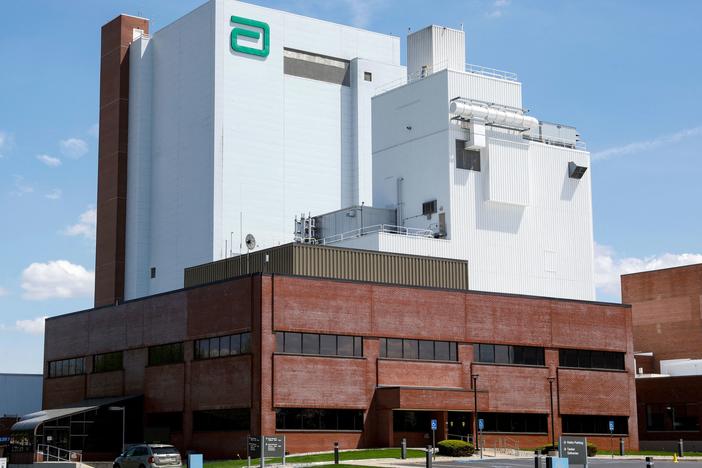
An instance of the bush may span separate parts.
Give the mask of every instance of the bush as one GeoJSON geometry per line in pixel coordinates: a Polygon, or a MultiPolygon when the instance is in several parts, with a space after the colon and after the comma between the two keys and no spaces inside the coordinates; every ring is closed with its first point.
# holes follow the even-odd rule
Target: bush
{"type": "Polygon", "coordinates": [[[470,456],[474,454],[475,450],[472,444],[464,441],[458,440],[444,440],[437,443],[439,454],[447,456],[456,457],[470,456]]]}
{"type": "MultiPolygon", "coordinates": [[[[558,443],[554,446],[550,445],[538,447],[534,450],[538,450],[541,454],[546,455],[550,451],[554,450],[557,451],[558,449],[558,443]]],[[[587,457],[594,457],[597,453],[597,447],[593,443],[587,442],[587,457]]]]}

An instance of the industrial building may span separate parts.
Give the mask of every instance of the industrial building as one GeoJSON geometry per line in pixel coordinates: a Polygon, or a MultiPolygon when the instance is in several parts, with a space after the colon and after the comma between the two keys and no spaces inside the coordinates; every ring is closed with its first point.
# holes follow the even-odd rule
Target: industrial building
{"type": "Polygon", "coordinates": [[[406,67],[401,65],[399,38],[230,0],[212,0],[173,23],[150,35],[148,20],[122,15],[103,27],[101,91],[95,306],[182,288],[182,269],[248,252],[243,238],[250,233],[257,239],[251,250],[274,247],[300,237],[293,229],[294,219],[344,210],[351,216],[372,207],[392,212],[385,223],[356,237],[350,232],[333,232],[315,242],[340,242],[340,246],[468,260],[473,289],[594,300],[592,223],[589,154],[574,127],[537,120],[523,108],[522,85],[516,74],[466,63],[465,32],[434,25],[408,35],[406,67]]]}
{"type": "Polygon", "coordinates": [[[621,279],[623,301],[632,305],[632,313],[635,355],[637,368],[636,381],[639,429],[642,448],[658,450],[676,450],[679,439],[683,439],[686,450],[702,451],[702,431],[700,425],[702,418],[702,264],[623,275],[621,279]]]}
{"type": "Polygon", "coordinates": [[[11,429],[12,425],[17,422],[22,415],[39,410],[42,406],[42,398],[43,374],[16,374],[0,373],[0,457],[7,457],[6,451],[9,445],[11,429]]]}
{"type": "MultiPolygon", "coordinates": [[[[258,271],[238,276],[238,258],[200,266],[187,273],[189,288],[47,319],[43,408],[56,408],[34,421],[18,422],[14,436],[20,441],[32,430],[39,444],[53,418],[69,418],[90,411],[94,418],[116,418],[105,409],[132,400],[131,419],[144,420],[144,427],[128,426],[127,443],[149,440],[169,441],[182,450],[201,450],[207,458],[243,458],[248,434],[284,435],[290,453],[327,450],[337,441],[342,448],[397,446],[403,437],[412,446],[426,446],[432,417],[440,422],[437,438],[473,438],[476,411],[485,422],[485,446],[510,444],[528,448],[549,443],[552,426],[556,434],[583,434],[602,447],[609,443],[608,421],[615,421],[615,436],[624,438],[628,448],[638,448],[630,306],[625,305],[481,292],[446,286],[450,276],[430,288],[421,277],[412,285],[387,280],[420,258],[363,251],[351,259],[346,256],[347,249],[289,244],[278,249],[308,249],[297,263],[308,265],[299,275],[278,272],[289,267],[273,255],[292,255],[268,250],[267,274],[258,271]],[[339,279],[350,271],[363,273],[371,262],[388,276],[374,280],[339,279]],[[209,282],[211,277],[229,269],[219,281],[209,282]],[[326,269],[326,278],[315,277],[321,267],[326,269]]],[[[69,450],[84,450],[84,460],[102,456],[97,447],[81,445],[92,439],[66,437],[69,450]]],[[[437,260],[423,272],[451,268],[455,260],[437,260]]]]}

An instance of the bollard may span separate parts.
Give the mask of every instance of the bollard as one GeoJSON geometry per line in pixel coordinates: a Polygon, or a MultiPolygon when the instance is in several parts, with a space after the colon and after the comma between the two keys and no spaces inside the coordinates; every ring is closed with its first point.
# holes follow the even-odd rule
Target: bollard
{"type": "Polygon", "coordinates": [[[620,440],[620,456],[624,456],[625,454],[625,441],[623,437],[621,437],[620,440]]]}
{"type": "Polygon", "coordinates": [[[338,464],[337,465],[340,463],[339,448],[339,444],[340,443],[336,442],[334,444],[334,464],[338,464]]]}
{"type": "Polygon", "coordinates": [[[683,439],[679,439],[678,448],[678,456],[682,458],[684,455],[683,439]]]}
{"type": "Polygon", "coordinates": [[[407,460],[407,445],[406,438],[402,438],[401,443],[401,459],[405,460],[406,458],[407,460]]]}
{"type": "Polygon", "coordinates": [[[649,468],[653,468],[654,464],[652,457],[648,456],[646,458],[645,456],[646,467],[649,468]]]}
{"type": "Polygon", "coordinates": [[[426,468],[432,468],[432,451],[433,451],[431,446],[427,446],[426,451],[426,468]]]}
{"type": "Polygon", "coordinates": [[[547,458],[546,456],[546,468],[553,468],[553,458],[552,456],[548,456],[547,458]]]}
{"type": "Polygon", "coordinates": [[[540,463],[539,456],[540,454],[538,450],[535,450],[534,453],[534,468],[540,468],[540,463]]]}

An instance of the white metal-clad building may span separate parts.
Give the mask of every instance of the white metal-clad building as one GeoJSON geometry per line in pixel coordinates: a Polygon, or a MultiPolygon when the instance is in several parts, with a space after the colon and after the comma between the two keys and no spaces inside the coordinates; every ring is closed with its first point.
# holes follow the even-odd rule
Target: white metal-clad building
{"type": "MultiPolygon", "coordinates": [[[[409,83],[373,97],[373,192],[374,208],[396,209],[396,226],[384,227],[365,225],[362,236],[358,230],[349,233],[325,232],[318,241],[341,246],[469,260],[470,289],[588,300],[594,299],[593,242],[589,153],[585,150],[574,128],[540,121],[522,111],[522,87],[515,74],[465,65],[464,32],[438,26],[432,26],[408,36],[408,61],[409,83]]],[[[326,224],[318,218],[317,225],[326,224]]]]}
{"type": "Polygon", "coordinates": [[[230,0],[212,0],[148,37],[137,32],[130,48],[129,147],[125,255],[125,300],[182,287],[183,268],[239,253],[243,235],[254,233],[260,249],[292,241],[292,219],[303,212],[326,212],[362,202],[372,204],[371,145],[371,98],[379,84],[404,80],[405,68],[400,65],[400,38],[230,0]]]}

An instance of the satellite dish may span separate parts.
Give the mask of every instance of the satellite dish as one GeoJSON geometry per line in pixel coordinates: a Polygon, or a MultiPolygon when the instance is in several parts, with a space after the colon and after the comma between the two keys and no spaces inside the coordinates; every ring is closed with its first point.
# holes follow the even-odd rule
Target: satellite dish
{"type": "Polygon", "coordinates": [[[247,234],[245,238],[245,243],[248,250],[253,250],[256,246],[256,241],[255,237],[251,234],[247,234]]]}

